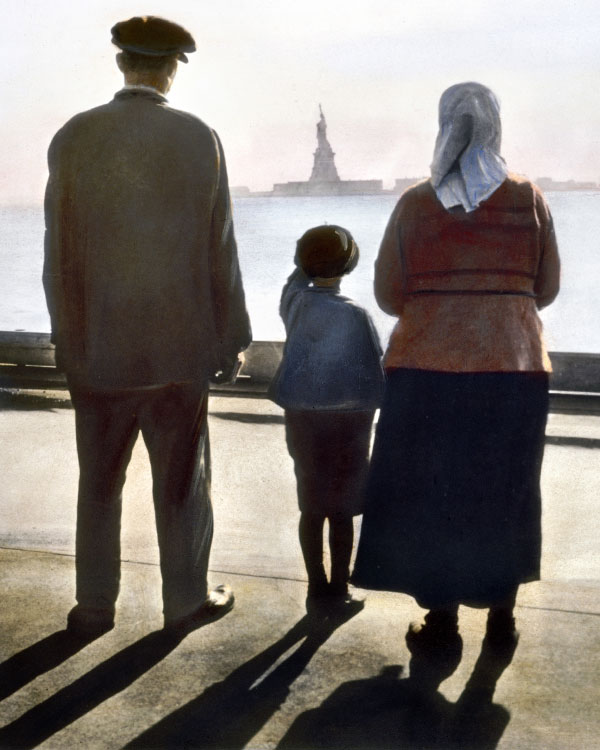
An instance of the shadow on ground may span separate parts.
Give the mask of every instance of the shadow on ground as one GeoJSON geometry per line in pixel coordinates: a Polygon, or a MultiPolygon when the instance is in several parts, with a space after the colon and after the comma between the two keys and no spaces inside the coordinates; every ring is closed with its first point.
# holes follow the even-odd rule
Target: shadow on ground
{"type": "MultiPolygon", "coordinates": [[[[317,622],[305,616],[281,639],[237,669],[224,680],[209,687],[198,697],[146,731],[127,746],[134,748],[163,747],[243,748],[286,699],[290,686],[303,671],[317,651],[340,625],[349,620],[351,615],[317,622]],[[281,657],[299,641],[303,641],[294,653],[270,671],[281,657]]],[[[0,748],[33,748],[123,690],[161,661],[180,644],[181,637],[163,630],[153,632],[114,655],[27,712],[0,730],[0,748]]],[[[6,697],[36,677],[57,666],[90,642],[76,639],[62,630],[19,652],[0,667],[0,676],[4,678],[1,697],[6,697]]]]}
{"type": "Polygon", "coordinates": [[[347,621],[349,617],[316,622],[305,616],[290,629],[283,637],[234,671],[224,680],[209,687],[195,699],[163,719],[125,746],[138,749],[161,748],[201,747],[205,750],[234,750],[244,748],[286,700],[292,684],[307,666],[314,655],[338,627],[347,621]],[[302,642],[293,653],[278,664],[278,660],[300,641],[302,642]]]}
{"type": "Polygon", "coordinates": [[[351,748],[355,750],[403,749],[420,750],[427,748],[466,750],[490,750],[496,747],[510,719],[510,714],[505,708],[492,702],[496,682],[511,660],[513,653],[498,656],[483,646],[475,667],[458,701],[452,704],[438,691],[439,685],[458,667],[460,652],[447,659],[433,659],[423,654],[413,654],[409,666],[410,676],[403,679],[401,665],[385,667],[378,677],[343,683],[317,708],[303,713],[296,719],[278,745],[278,750],[313,750],[351,748]]]}
{"type": "Polygon", "coordinates": [[[581,448],[595,449],[600,448],[600,439],[594,438],[571,436],[563,436],[547,435],[545,441],[548,445],[582,447],[581,448]]]}
{"type": "MultiPolygon", "coordinates": [[[[33,748],[127,687],[168,655],[180,643],[180,639],[162,630],[153,632],[119,652],[46,700],[35,706],[13,722],[0,729],[0,748],[33,748]]],[[[54,658],[50,652],[51,647],[61,642],[62,633],[57,633],[25,650],[1,666],[11,670],[18,664],[31,679],[68,658],[73,653],[64,642],[54,658]],[[39,654],[45,662],[41,667],[36,667],[34,660],[39,654]]],[[[75,639],[71,648],[81,647],[86,644],[75,639]]],[[[13,680],[12,689],[18,687],[17,680],[13,680]]]]}
{"type": "Polygon", "coordinates": [[[211,417],[225,420],[251,424],[272,424],[283,425],[285,421],[283,415],[273,414],[263,414],[236,412],[211,412],[211,417]]]}
{"type": "Polygon", "coordinates": [[[64,630],[52,634],[16,654],[0,665],[0,700],[5,699],[39,676],[55,668],[78,652],[90,643],[94,638],[78,637],[64,630]]]}
{"type": "Polygon", "coordinates": [[[48,411],[58,409],[72,409],[72,404],[66,390],[64,396],[49,395],[42,392],[38,393],[4,390],[0,389],[0,411],[48,411]]]}

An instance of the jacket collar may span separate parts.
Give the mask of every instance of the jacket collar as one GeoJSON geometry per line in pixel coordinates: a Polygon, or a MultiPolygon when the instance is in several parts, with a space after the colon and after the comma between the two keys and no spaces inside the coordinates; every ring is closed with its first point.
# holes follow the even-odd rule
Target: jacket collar
{"type": "Polygon", "coordinates": [[[318,286],[313,284],[309,288],[310,291],[315,292],[321,294],[340,294],[340,282],[334,286],[326,287],[328,286],[318,286]]]}
{"type": "Polygon", "coordinates": [[[131,99],[142,99],[156,101],[162,103],[167,103],[167,98],[156,89],[146,86],[126,86],[116,93],[114,98],[118,100],[131,99]]]}

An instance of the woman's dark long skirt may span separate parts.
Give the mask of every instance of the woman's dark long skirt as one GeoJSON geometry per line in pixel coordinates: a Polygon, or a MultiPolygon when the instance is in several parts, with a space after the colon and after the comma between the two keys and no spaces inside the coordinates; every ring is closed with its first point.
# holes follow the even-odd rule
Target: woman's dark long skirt
{"type": "Polygon", "coordinates": [[[402,592],[413,596],[422,607],[431,608],[457,602],[486,607],[503,600],[521,583],[539,579],[541,543],[541,509],[540,478],[548,405],[548,376],[544,373],[446,373],[404,369],[390,370],[376,435],[367,490],[367,500],[352,583],[364,588],[402,592]]]}

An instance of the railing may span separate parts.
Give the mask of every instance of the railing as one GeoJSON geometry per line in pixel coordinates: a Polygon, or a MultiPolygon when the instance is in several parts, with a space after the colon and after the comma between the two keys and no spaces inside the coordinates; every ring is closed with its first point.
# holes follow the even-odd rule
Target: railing
{"type": "MultiPolygon", "coordinates": [[[[0,388],[21,389],[65,389],[66,383],[64,375],[55,368],[54,347],[50,342],[50,334],[26,332],[0,332],[0,388]]],[[[553,369],[551,377],[551,409],[555,411],[586,413],[600,413],[600,354],[550,352],[553,369]]],[[[245,353],[246,361],[235,385],[215,385],[210,387],[215,391],[243,395],[265,396],[270,382],[282,357],[283,342],[255,341],[245,353]]]]}
{"type": "MultiPolygon", "coordinates": [[[[46,333],[0,331],[0,388],[23,389],[67,389],[65,375],[56,368],[54,351],[55,347],[50,341],[50,335],[46,333]]],[[[283,350],[283,342],[254,341],[245,353],[245,363],[235,385],[212,385],[213,390],[238,393],[264,395],[281,359],[283,350]]]]}

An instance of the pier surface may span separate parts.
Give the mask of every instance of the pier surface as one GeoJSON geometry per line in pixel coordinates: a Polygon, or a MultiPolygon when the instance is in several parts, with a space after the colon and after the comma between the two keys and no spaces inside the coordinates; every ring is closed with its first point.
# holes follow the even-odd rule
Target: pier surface
{"type": "Polygon", "coordinates": [[[298,515],[292,464],[285,447],[282,410],[263,398],[211,396],[210,414],[215,532],[210,570],[210,583],[229,582],[236,593],[236,608],[226,617],[175,642],[163,637],[158,559],[149,467],[142,439],[138,440],[127,476],[122,523],[122,582],[115,629],[88,644],[76,644],[64,634],[67,613],[73,604],[75,511],[78,473],[72,411],[66,392],[0,393],[0,556],[2,589],[0,662],[0,747],[87,748],[299,748],[343,748],[422,747],[424,739],[455,738],[452,747],[561,750],[596,748],[600,745],[600,564],[598,506],[600,483],[600,415],[550,414],[543,477],[544,507],[542,581],[521,587],[515,615],[522,636],[511,663],[481,665],[486,611],[460,608],[463,657],[456,670],[438,685],[416,691],[404,636],[408,623],[424,614],[409,596],[369,592],[364,610],[346,622],[317,630],[309,628],[304,617],[305,574],[297,539],[298,515]]]}

